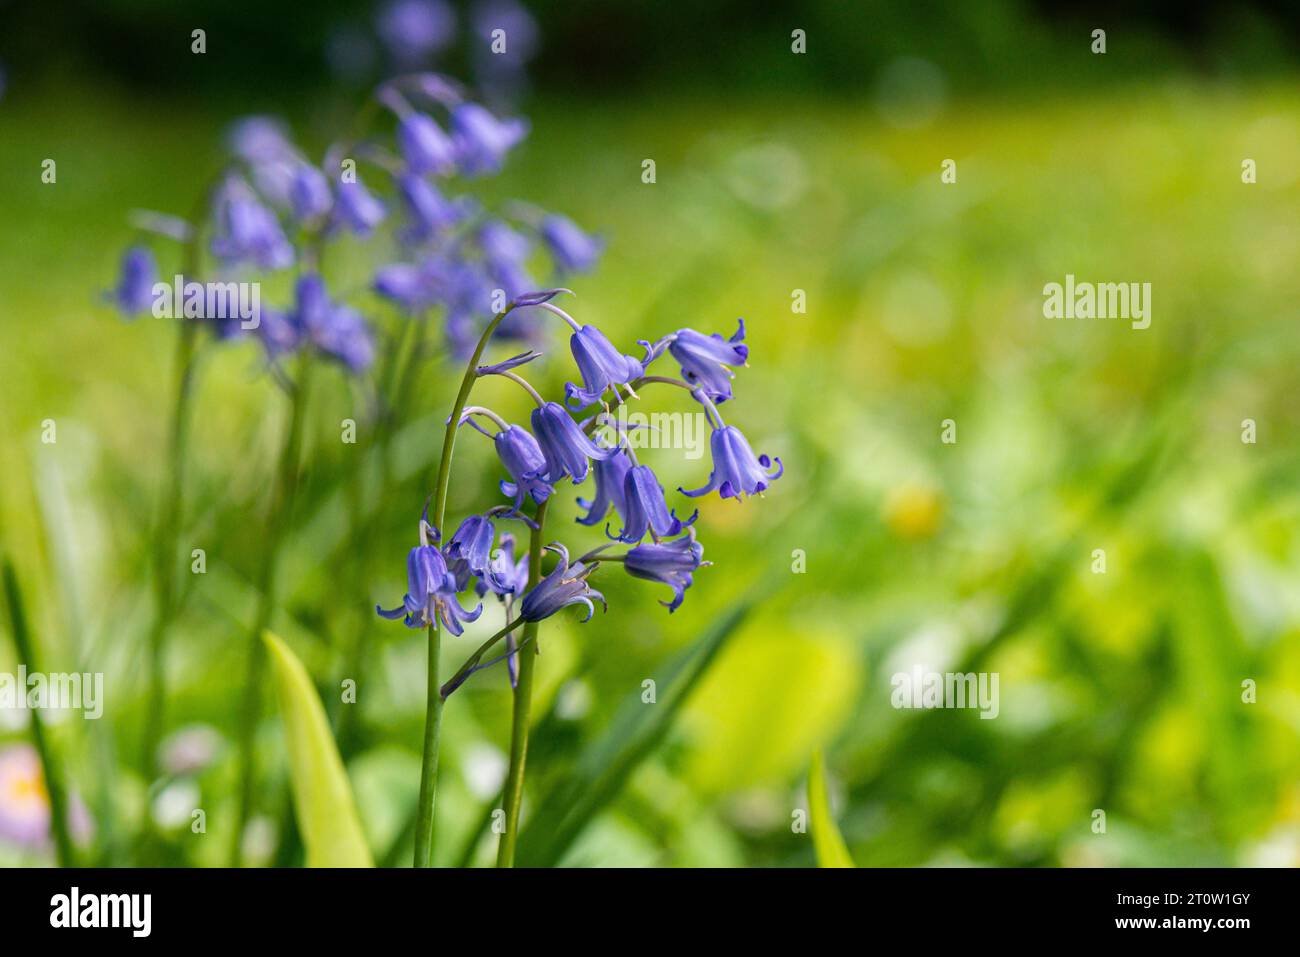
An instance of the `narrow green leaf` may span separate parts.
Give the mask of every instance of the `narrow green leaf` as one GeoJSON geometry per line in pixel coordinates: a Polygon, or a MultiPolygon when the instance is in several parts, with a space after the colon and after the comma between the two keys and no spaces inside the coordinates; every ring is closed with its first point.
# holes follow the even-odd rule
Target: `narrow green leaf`
{"type": "Polygon", "coordinates": [[[373,862],[359,819],[349,781],[315,688],[301,662],[282,640],[267,630],[263,636],[268,648],[287,740],[294,805],[309,867],[371,867],[373,862]]]}
{"type": "Polygon", "coordinates": [[[811,832],[817,864],[821,868],[852,868],[856,866],[849,853],[832,815],[826,785],[823,752],[819,749],[814,753],[808,781],[808,791],[811,832]]]}
{"type": "MultiPolygon", "coordinates": [[[[73,846],[68,828],[67,799],[62,776],[46,735],[41,709],[35,708],[30,710],[30,730],[40,761],[50,804],[51,823],[59,866],[70,867],[75,865],[73,846]]],[[[8,607],[14,642],[20,664],[35,672],[40,668],[35,656],[20,590],[12,563],[6,554],[2,562],[3,589],[8,607]]]]}
{"type": "Polygon", "coordinates": [[[580,758],[568,780],[536,803],[536,816],[526,824],[520,836],[517,861],[522,866],[554,866],[591,821],[618,795],[634,771],[664,740],[686,701],[729,638],[752,609],[762,591],[756,590],[734,604],[698,639],[669,662],[660,681],[656,707],[646,707],[637,696],[617,712],[607,732],[580,758]]]}

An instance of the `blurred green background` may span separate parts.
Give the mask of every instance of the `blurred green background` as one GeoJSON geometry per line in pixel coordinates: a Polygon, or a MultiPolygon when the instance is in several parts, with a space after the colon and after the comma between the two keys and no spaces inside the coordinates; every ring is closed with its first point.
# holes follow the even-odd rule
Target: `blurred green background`
{"type": "MultiPolygon", "coordinates": [[[[859,865],[1295,865],[1300,862],[1300,77],[1294,71],[1294,23],[1267,4],[1205,23],[1112,13],[1108,19],[1007,3],[989,8],[816,4],[746,17],[735,4],[657,19],[640,3],[593,21],[592,4],[537,11],[543,36],[531,86],[518,106],[534,131],[486,195],[524,198],[566,213],[609,241],[595,274],[575,279],[570,307],[620,344],[686,327],[729,334],[743,315],[751,333],[728,415],[759,451],[781,456],[786,475],[760,501],[708,500],[697,525],[711,565],[671,617],[655,602],[665,590],[601,570],[609,613],[583,626],[567,614],[547,623],[520,864],[809,865],[808,836],[793,830],[813,750],[824,746],[839,827],[859,865]],[[1140,332],[1119,320],[1046,320],[1041,287],[1072,273],[1081,280],[1151,282],[1154,319],[1140,332]],[[1000,716],[890,707],[890,675],[934,669],[1000,674],[1000,716]],[[576,823],[562,819],[606,747],[633,756],[576,823]],[[739,600],[758,599],[734,629],[709,631],[739,600]],[[701,667],[677,710],[671,669],[701,667]],[[807,28],[809,53],[788,53],[791,29],[807,28]],[[1088,52],[1093,27],[1107,27],[1109,52],[1088,52]],[[607,52],[587,62],[568,51],[581,43],[607,52]],[[957,183],[940,183],[940,162],[957,161],[957,183]],[[956,421],[957,444],[941,444],[941,421],[956,421]],[[654,158],[658,182],[641,183],[641,160],[654,158]],[[658,681],[659,702],[642,704],[643,682],[658,681]],[[1246,157],[1258,164],[1258,183],[1243,184],[1246,157]],[[1243,419],[1257,423],[1257,442],[1242,443],[1243,419]],[[1106,811],[1106,834],[1093,833],[1094,808],[1106,811]],[[1242,681],[1257,683],[1257,702],[1242,702],[1242,681]],[[1093,573],[1094,549],[1106,551],[1106,574],[1093,573]],[[792,294],[806,293],[807,313],[792,312],[792,294]]],[[[101,303],[137,206],[184,214],[219,163],[218,144],[228,122],[253,108],[286,115],[302,139],[322,147],[364,96],[312,58],[329,34],[330,8],[226,12],[228,33],[212,27],[210,64],[158,53],[176,73],[131,60],[174,21],[186,45],[190,20],[169,5],[107,3],[93,15],[130,38],[93,56],[84,8],[51,20],[77,26],[42,57],[31,55],[46,29],[0,45],[8,80],[0,103],[0,542],[16,566],[46,669],[105,673],[107,715],[101,723],[64,720],[52,730],[100,836],[123,842],[143,814],[154,814],[166,863],[221,864],[232,809],[234,717],[284,399],[258,368],[254,345],[218,345],[204,350],[182,543],[206,550],[206,576],[185,576],[180,622],[172,629],[168,730],[207,725],[222,737],[214,760],[200,774],[147,783],[136,764],[150,616],[149,533],[162,471],[175,329],[166,320],[123,322],[101,303]],[[208,834],[194,836],[175,806],[208,810],[208,834]],[[245,63],[255,50],[277,43],[286,63],[245,63]],[[57,185],[42,185],[39,162],[58,159],[57,185]],[[57,422],[58,443],[41,444],[42,420],[57,422]]],[[[338,442],[340,419],[357,415],[362,396],[339,372],[319,377],[308,424],[307,464],[274,624],[336,702],[343,653],[360,627],[374,638],[354,736],[343,745],[368,836],[378,859],[410,860],[404,831],[419,780],[425,642],[421,633],[371,618],[404,591],[404,559],[438,458],[442,422],[461,373],[450,361],[423,366],[410,416],[390,449],[338,442]],[[385,453],[396,479],[382,502],[366,492],[385,453]],[[363,513],[370,542],[358,555],[347,534],[349,511],[363,513]]],[[[473,839],[494,803],[509,734],[509,687],[498,668],[452,698],[446,712],[437,861],[490,861],[495,839],[473,839]]],[[[258,738],[268,779],[259,794],[261,860],[293,863],[282,740],[273,706],[258,738]]],[[[498,466],[486,441],[459,444],[449,514],[495,503],[498,466]]],[[[708,465],[667,450],[645,454],[669,487],[701,484],[708,465]]],[[[533,375],[555,391],[572,375],[559,331],[533,375]]],[[[452,668],[498,625],[494,606],[472,632],[443,644],[452,668]]],[[[517,419],[528,408],[509,383],[482,386],[482,399],[517,419]]],[[[344,246],[326,260],[332,274],[363,283],[369,264],[344,246]]],[[[572,491],[561,491],[555,526],[574,547],[600,538],[569,522],[572,491]]],[[[0,747],[25,739],[20,722],[0,713],[0,747]]],[[[0,844],[0,863],[32,864],[50,859],[0,844]]],[[[647,407],[685,409],[673,396],[645,396],[647,407]]],[[[13,647],[0,644],[0,669],[13,670],[13,647]]]]}

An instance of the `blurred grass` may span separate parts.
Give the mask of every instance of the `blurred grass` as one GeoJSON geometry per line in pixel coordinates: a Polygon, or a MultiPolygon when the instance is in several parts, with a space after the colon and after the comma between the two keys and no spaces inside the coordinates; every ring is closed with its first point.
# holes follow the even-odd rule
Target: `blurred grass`
{"type": "MultiPolygon", "coordinates": [[[[920,130],[885,126],[866,103],[802,101],[541,102],[529,110],[535,134],[491,192],[538,201],[608,235],[610,251],[597,274],[574,280],[573,311],[625,344],[688,325],[728,334],[745,315],[753,351],[727,418],[788,468],[764,501],[703,505],[699,526],[710,561],[672,618],[652,588],[611,576],[609,615],[547,629],[540,661],[532,799],[641,694],[641,684],[762,575],[807,560],[729,643],[662,746],[643,762],[565,860],[614,864],[812,864],[810,841],[789,829],[813,748],[826,746],[842,832],[857,863],[1181,864],[1300,863],[1300,617],[1295,372],[1300,353],[1300,111],[1294,82],[1250,90],[1173,81],[1090,95],[954,101],[920,130]],[[930,669],[999,671],[1001,716],[892,710],[888,676],[920,662],[930,669]],[[1155,319],[1145,332],[1115,321],[1044,320],[1041,287],[1069,273],[1088,281],[1151,281],[1155,319]],[[957,160],[958,184],[939,184],[942,159],[957,160]],[[1244,157],[1258,162],[1259,184],[1240,183],[1244,157]],[[956,446],[938,442],[944,418],[958,422],[956,446]],[[641,159],[656,159],[658,183],[640,183],[641,159]],[[1258,444],[1240,442],[1244,418],[1258,422],[1258,444]],[[1240,702],[1245,678],[1258,682],[1258,704],[1240,702]],[[1091,574],[1094,548],[1106,549],[1107,574],[1091,574]],[[1096,808],[1107,811],[1107,835],[1091,833],[1096,808]],[[807,292],[807,314],[790,311],[794,289],[807,292]]],[[[0,532],[19,565],[46,666],[105,670],[117,752],[130,755],[140,722],[142,647],[149,620],[146,538],[164,437],[172,328],[159,320],[122,324],[94,299],[111,282],[131,206],[184,211],[215,164],[221,117],[162,100],[144,107],[103,91],[65,89],[0,109],[0,160],[10,170],[0,242],[0,447],[4,448],[0,532]],[[39,183],[40,159],[58,160],[58,185],[39,183]],[[44,418],[58,422],[57,446],[38,440],[44,418]]],[[[203,359],[184,540],[207,550],[209,574],[191,581],[173,641],[171,727],[195,720],[233,729],[242,629],[251,617],[262,501],[284,408],[248,347],[222,347],[203,359]]],[[[397,488],[386,502],[366,497],[375,551],[344,567],[347,497],[337,479],[359,447],[340,445],[336,429],[360,401],[339,375],[322,377],[279,631],[331,698],[339,648],[369,610],[342,601],[358,575],[374,601],[396,601],[456,373],[430,367],[392,457],[397,488]]],[[[422,641],[399,627],[374,628],[384,641],[360,701],[365,727],[349,769],[376,857],[401,833],[422,723],[422,641]]],[[[504,675],[484,673],[447,710],[438,858],[452,861],[491,798],[509,720],[504,675]]],[[[496,470],[487,443],[462,443],[450,512],[487,505],[496,470]]],[[[53,727],[81,794],[96,790],[79,727],[53,727]]],[[[668,487],[697,481],[708,464],[661,451],[652,459],[668,487]]],[[[212,821],[232,788],[224,761],[201,781],[212,821]]],[[[559,340],[541,377],[554,389],[568,376],[559,340]]],[[[177,845],[191,862],[215,862],[215,840],[177,845]]],[[[485,401],[522,416],[517,392],[500,385],[485,401]]],[[[283,768],[282,745],[270,722],[262,738],[270,766],[283,768]]],[[[311,137],[332,119],[301,108],[297,126],[311,137]]],[[[330,262],[359,283],[365,264],[340,252],[330,262]]],[[[128,806],[144,786],[128,771],[116,785],[128,806]]],[[[481,638],[472,632],[447,649],[455,661],[481,638]]]]}

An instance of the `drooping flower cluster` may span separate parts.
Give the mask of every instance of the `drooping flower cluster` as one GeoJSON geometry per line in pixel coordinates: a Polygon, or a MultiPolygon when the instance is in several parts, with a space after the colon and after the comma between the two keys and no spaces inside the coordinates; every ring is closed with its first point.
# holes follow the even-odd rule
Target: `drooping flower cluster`
{"type": "Polygon", "coordinates": [[[407,563],[408,589],[402,604],[391,610],[376,608],[380,615],[391,620],[402,618],[408,628],[424,628],[436,622],[453,635],[463,634],[463,622],[475,622],[482,613],[482,602],[472,610],[466,610],[459,603],[456,593],[464,588],[449,567],[447,559],[454,549],[459,551],[465,544],[454,537],[446,554],[437,547],[438,531],[430,526],[426,518],[422,518],[419,531],[420,544],[409,551],[407,563]]]}
{"type": "MultiPolygon", "coordinates": [[[[642,341],[643,361],[622,352],[595,326],[582,325],[549,301],[562,290],[550,290],[520,298],[512,308],[537,307],[564,319],[571,327],[570,348],[583,384],[566,384],[566,404],[584,409],[600,401],[604,411],[579,422],[559,403],[547,400],[516,371],[539,356],[531,351],[475,370],[477,376],[504,376],[520,384],[535,402],[529,429],[479,405],[464,406],[455,428],[466,425],[492,439],[506,476],[500,482],[500,492],[510,501],[465,519],[443,554],[456,590],[499,595],[506,607],[507,653],[486,663],[471,661],[443,691],[448,695],[472,673],[500,660],[515,661],[512,624],[539,621],[574,603],[586,606],[588,621],[604,595],[590,587],[589,578],[602,562],[621,562],[630,576],[667,585],[673,596],[663,603],[671,612],[680,607],[698,569],[707,564],[694,529],[698,511],[683,519],[670,507],[654,468],[638,461],[624,431],[609,428],[608,408],[635,399],[643,386],[665,384],[680,387],[702,406],[711,428],[712,472],[704,486],[681,494],[696,498],[716,491],[721,498],[739,499],[764,492],[784,471],[779,459],[755,455],[741,430],[724,422],[716,405],[732,397],[732,366],[747,365],[744,322],[730,339],[683,328],[653,344],[642,341]],[[592,474],[595,496],[576,500],[587,512],[576,521],[589,527],[605,523],[607,542],[572,561],[567,547],[557,542],[546,547],[560,557],[553,570],[529,589],[527,562],[515,556],[515,538],[505,533],[495,553],[493,516],[521,518],[538,534],[543,531],[523,513],[529,500],[539,509],[566,483],[581,485],[592,474]],[[646,373],[649,366],[667,354],[679,364],[682,378],[646,373]],[[620,556],[604,553],[616,542],[634,546],[620,556]]],[[[411,615],[410,608],[423,608],[438,589],[413,573],[406,605],[408,626],[428,625],[433,615],[411,615]]],[[[404,609],[380,613],[397,618],[404,609]]]]}
{"type": "MultiPolygon", "coordinates": [[[[529,130],[526,120],[500,117],[467,97],[451,79],[424,72],[386,81],[373,95],[396,121],[390,147],[376,137],[333,144],[318,165],[293,143],[284,124],[267,117],[253,116],[236,123],[228,135],[229,163],[212,188],[204,220],[193,224],[149,212],[134,217],[140,235],[123,256],[119,278],[106,298],[128,317],[151,310],[160,278],[158,260],[147,237],[164,237],[188,245],[182,268],[204,273],[182,279],[220,284],[249,281],[291,269],[298,271],[294,302],[283,307],[259,303],[256,317],[236,316],[227,308],[205,316],[218,338],[256,337],[274,363],[307,349],[357,374],[368,370],[384,335],[397,335],[374,317],[375,301],[354,303],[327,288],[321,273],[325,250],[345,238],[401,253],[395,260],[376,263],[369,289],[408,322],[440,313],[448,349],[463,358],[487,322],[508,300],[538,286],[534,272],[544,259],[557,275],[591,269],[602,245],[565,217],[516,201],[495,212],[462,189],[473,181],[498,173],[529,130]]],[[[501,337],[530,341],[536,336],[536,321],[521,312],[500,327],[501,337]]],[[[395,5],[389,13],[394,30],[412,15],[395,5]]]]}

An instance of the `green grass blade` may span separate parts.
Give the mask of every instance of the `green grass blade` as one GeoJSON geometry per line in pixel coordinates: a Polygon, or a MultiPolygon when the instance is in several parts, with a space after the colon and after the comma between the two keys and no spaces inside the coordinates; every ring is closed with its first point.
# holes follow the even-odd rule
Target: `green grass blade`
{"type": "Polygon", "coordinates": [[[317,692],[301,662],[283,641],[268,631],[263,636],[269,651],[278,699],[285,728],[295,809],[306,852],[306,864],[311,867],[371,867],[373,862],[359,819],[351,787],[317,692]]]}
{"type": "Polygon", "coordinates": [[[832,815],[826,785],[823,752],[819,748],[814,754],[808,780],[808,792],[811,834],[818,868],[852,868],[856,866],[849,853],[832,815]]]}
{"type": "MultiPolygon", "coordinates": [[[[31,708],[30,713],[30,729],[34,745],[39,757],[49,799],[51,828],[54,837],[57,859],[60,867],[75,866],[73,847],[68,827],[67,798],[62,776],[45,732],[44,719],[40,708],[31,708]]],[[[33,673],[41,668],[35,656],[19,586],[12,564],[6,555],[0,564],[3,586],[19,664],[26,665],[33,673]]]]}
{"type": "Polygon", "coordinates": [[[535,804],[537,814],[524,828],[519,840],[518,863],[522,866],[554,866],[592,820],[618,795],[630,776],[663,741],[691,693],[736,629],[758,601],[751,595],[739,600],[720,616],[704,634],[675,657],[658,683],[657,705],[647,708],[638,698],[628,701],[616,714],[607,732],[581,757],[568,780],[535,804]]]}

